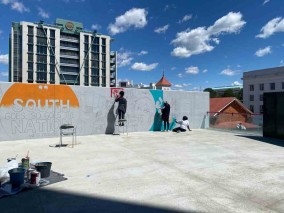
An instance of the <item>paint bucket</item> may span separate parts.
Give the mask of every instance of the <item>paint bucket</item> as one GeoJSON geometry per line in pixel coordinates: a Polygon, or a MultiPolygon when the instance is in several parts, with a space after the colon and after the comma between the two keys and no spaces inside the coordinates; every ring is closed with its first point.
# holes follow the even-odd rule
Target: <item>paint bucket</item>
{"type": "Polygon", "coordinates": [[[24,177],[26,170],[22,168],[15,168],[8,171],[8,172],[10,176],[10,182],[12,186],[12,188],[17,188],[21,186],[24,182],[24,177]]]}
{"type": "Polygon", "coordinates": [[[29,157],[25,157],[27,158],[22,158],[22,168],[26,169],[27,170],[28,170],[30,166],[29,161],[29,157]]]}
{"type": "Polygon", "coordinates": [[[42,178],[46,178],[50,176],[50,172],[52,163],[50,162],[38,162],[40,163],[36,163],[35,166],[36,169],[39,173],[40,171],[40,177],[42,178]]]}
{"type": "Polygon", "coordinates": [[[30,183],[32,184],[39,185],[40,181],[40,172],[34,171],[32,172],[31,173],[30,183]]]}

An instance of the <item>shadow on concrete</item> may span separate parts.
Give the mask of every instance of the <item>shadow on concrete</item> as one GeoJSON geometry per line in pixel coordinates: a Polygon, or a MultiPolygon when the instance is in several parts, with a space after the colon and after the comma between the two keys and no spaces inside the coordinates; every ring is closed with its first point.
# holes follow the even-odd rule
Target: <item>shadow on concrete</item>
{"type": "Polygon", "coordinates": [[[273,138],[269,138],[261,136],[244,135],[237,135],[235,136],[243,137],[255,140],[262,142],[267,143],[278,146],[284,147],[284,140],[277,139],[273,138]]]}
{"type": "Polygon", "coordinates": [[[81,212],[79,213],[88,212],[112,212],[123,213],[127,212],[144,213],[144,212],[148,213],[186,212],[178,210],[169,208],[157,207],[149,205],[138,204],[133,202],[118,200],[100,197],[94,197],[83,195],[78,193],[62,192],[57,191],[48,189],[35,189],[33,190],[29,190],[10,197],[5,197],[0,199],[1,213],[12,212],[17,212],[58,213],[56,212],[64,213],[81,212]]]}
{"type": "Polygon", "coordinates": [[[115,123],[116,117],[114,111],[115,102],[114,102],[109,111],[107,115],[107,126],[105,132],[105,134],[113,134],[115,130],[115,123]]]}

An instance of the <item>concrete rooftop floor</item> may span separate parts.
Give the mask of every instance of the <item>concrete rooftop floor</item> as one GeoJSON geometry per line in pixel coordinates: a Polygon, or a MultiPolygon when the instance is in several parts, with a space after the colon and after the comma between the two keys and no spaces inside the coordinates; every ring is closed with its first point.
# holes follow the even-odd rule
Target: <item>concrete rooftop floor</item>
{"type": "MultiPolygon", "coordinates": [[[[23,192],[13,196],[0,199],[0,212],[35,212],[39,213],[60,212],[215,212],[284,212],[284,148],[273,144],[284,144],[280,141],[264,138],[257,136],[253,137],[237,135],[233,133],[198,129],[187,133],[155,132],[131,133],[127,136],[100,135],[82,136],[77,137],[78,144],[74,148],[68,147],[55,148],[48,146],[58,144],[59,138],[38,139],[0,142],[0,166],[4,165],[7,158],[18,155],[18,161],[25,156],[28,150],[32,162],[49,161],[53,163],[52,170],[65,174],[68,180],[37,189],[23,192]]],[[[71,138],[65,137],[64,142],[71,143],[71,138]]]]}

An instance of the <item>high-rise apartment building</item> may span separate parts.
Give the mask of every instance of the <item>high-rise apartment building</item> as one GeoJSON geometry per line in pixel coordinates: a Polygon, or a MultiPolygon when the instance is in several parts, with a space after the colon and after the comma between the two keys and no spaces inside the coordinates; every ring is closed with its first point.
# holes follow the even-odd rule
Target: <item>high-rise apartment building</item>
{"type": "Polygon", "coordinates": [[[84,30],[82,23],[60,19],[56,19],[56,23],[52,25],[41,22],[37,23],[26,22],[12,23],[11,36],[10,34],[9,78],[9,82],[37,83],[60,84],[90,86],[115,87],[116,85],[117,77],[116,52],[110,52],[110,46],[111,40],[110,36],[100,34],[84,30]]]}
{"type": "Polygon", "coordinates": [[[284,90],[284,67],[274,67],[276,68],[271,68],[265,69],[246,72],[243,73],[243,101],[246,106],[253,112],[258,114],[258,113],[262,114],[263,112],[263,95],[264,93],[275,92],[283,92],[284,90]]]}

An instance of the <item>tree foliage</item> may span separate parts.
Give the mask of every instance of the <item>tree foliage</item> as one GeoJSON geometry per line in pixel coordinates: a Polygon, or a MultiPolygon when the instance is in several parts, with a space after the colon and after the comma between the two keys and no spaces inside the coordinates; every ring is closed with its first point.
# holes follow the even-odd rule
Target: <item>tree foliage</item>
{"type": "Polygon", "coordinates": [[[208,88],[204,89],[204,92],[209,92],[210,94],[210,98],[214,98],[218,97],[218,95],[216,91],[215,91],[211,88],[208,88]]]}

